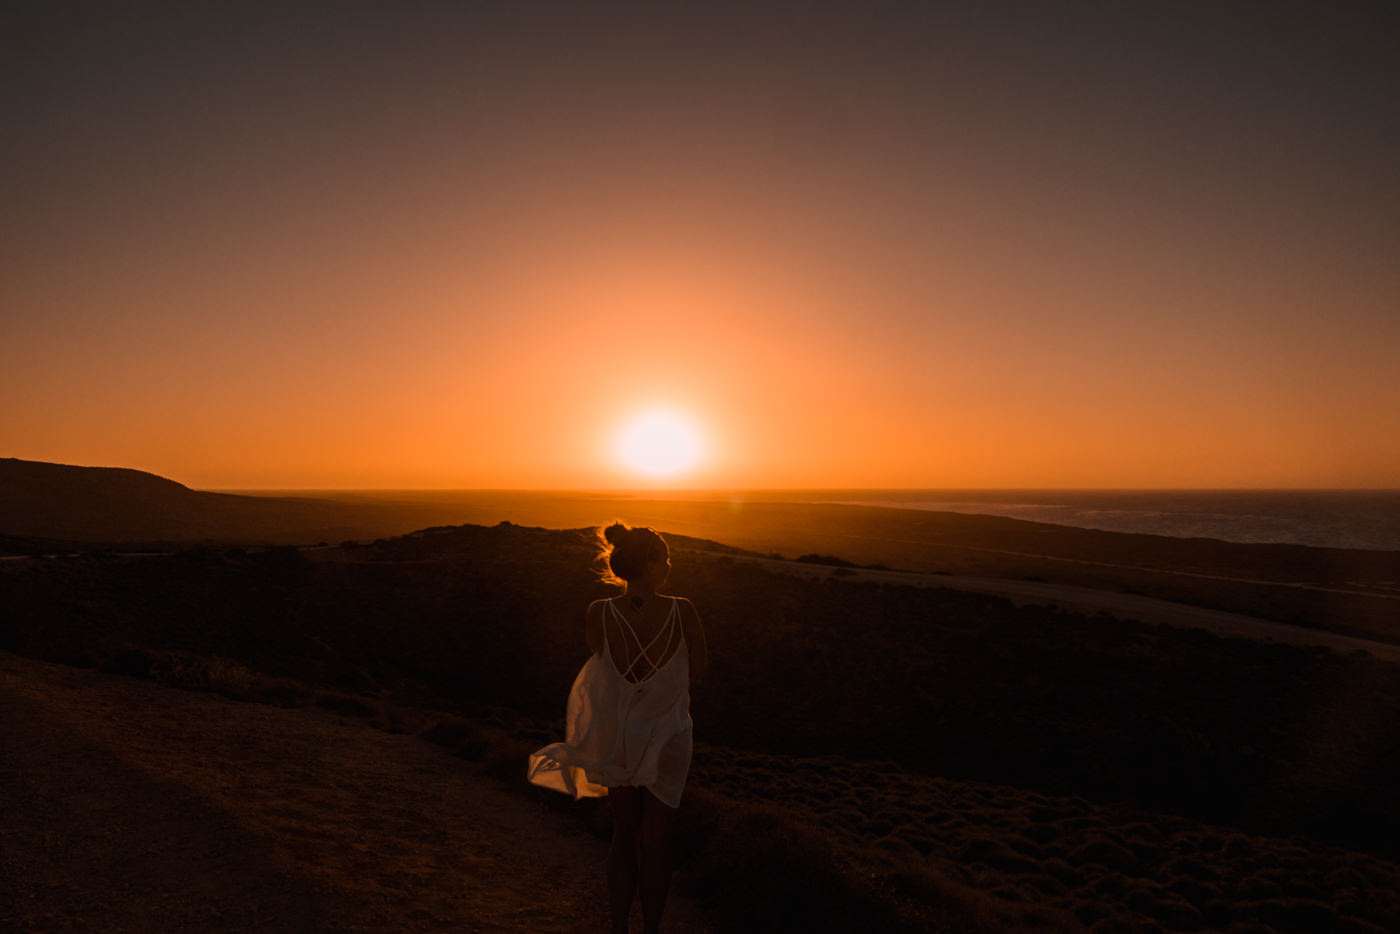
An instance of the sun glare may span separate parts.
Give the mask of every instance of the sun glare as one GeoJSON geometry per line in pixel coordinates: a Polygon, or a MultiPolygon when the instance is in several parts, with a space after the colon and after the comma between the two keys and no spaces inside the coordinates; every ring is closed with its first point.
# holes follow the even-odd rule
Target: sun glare
{"type": "Polygon", "coordinates": [[[651,410],[632,418],[619,434],[617,451],[620,462],[630,471],[654,479],[674,478],[693,470],[703,458],[703,440],[700,432],[692,420],[678,413],[668,410],[651,410]]]}

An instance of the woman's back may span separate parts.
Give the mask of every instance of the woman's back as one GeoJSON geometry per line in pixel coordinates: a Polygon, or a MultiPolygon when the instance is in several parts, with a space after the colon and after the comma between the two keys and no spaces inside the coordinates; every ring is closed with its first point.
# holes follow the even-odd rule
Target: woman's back
{"type": "Polygon", "coordinates": [[[612,664],[619,673],[627,672],[632,665],[632,680],[644,676],[653,666],[658,669],[666,665],[683,646],[686,650],[685,664],[690,684],[697,685],[702,681],[707,665],[707,648],[696,610],[687,598],[652,594],[638,607],[633,606],[633,600],[625,594],[619,597],[594,601],[588,608],[586,634],[589,649],[596,657],[604,652],[605,643],[612,664]],[[642,658],[641,648],[647,646],[652,665],[642,658]]]}
{"type": "Polygon", "coordinates": [[[646,680],[665,667],[684,644],[680,599],[658,594],[654,599],[648,599],[639,609],[629,606],[623,609],[624,598],[605,599],[603,626],[604,642],[617,670],[624,678],[635,683],[646,680]]]}

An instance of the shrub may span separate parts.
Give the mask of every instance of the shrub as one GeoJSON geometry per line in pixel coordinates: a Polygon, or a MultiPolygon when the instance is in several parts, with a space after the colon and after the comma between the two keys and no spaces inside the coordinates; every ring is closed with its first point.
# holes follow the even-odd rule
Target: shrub
{"type": "Polygon", "coordinates": [[[725,929],[744,931],[896,931],[909,927],[873,887],[859,883],[846,868],[828,838],[813,829],[800,825],[777,809],[768,806],[735,804],[716,811],[710,842],[699,854],[695,871],[695,890],[708,896],[725,929]]]}
{"type": "Polygon", "coordinates": [[[480,725],[473,721],[462,718],[451,718],[437,722],[421,733],[421,737],[429,742],[446,748],[453,754],[472,761],[480,761],[484,759],[491,744],[480,725]]]}
{"type": "MultiPolygon", "coordinates": [[[[482,761],[482,773],[507,783],[524,783],[527,770],[529,757],[538,747],[534,744],[502,732],[498,732],[493,736],[488,734],[489,746],[482,761]]],[[[568,804],[569,799],[554,792],[550,797],[568,804]]]]}
{"type": "Polygon", "coordinates": [[[315,698],[314,705],[343,715],[369,718],[375,716],[377,712],[377,705],[364,698],[338,692],[318,692],[315,698]]]}
{"type": "Polygon", "coordinates": [[[101,664],[100,668],[102,672],[140,678],[150,678],[155,658],[153,653],[147,650],[133,648],[122,652],[101,664]]]}
{"type": "Polygon", "coordinates": [[[1137,859],[1131,851],[1106,837],[1096,835],[1088,841],[1070,852],[1067,857],[1072,864],[1100,864],[1110,869],[1121,871],[1126,871],[1136,867],[1137,859]]]}

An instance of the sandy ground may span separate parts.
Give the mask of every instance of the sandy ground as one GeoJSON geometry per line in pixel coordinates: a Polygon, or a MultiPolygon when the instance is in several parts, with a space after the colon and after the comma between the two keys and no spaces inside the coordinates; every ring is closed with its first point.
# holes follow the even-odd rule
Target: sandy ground
{"type": "MultiPolygon", "coordinates": [[[[0,929],[8,931],[342,931],[582,932],[607,930],[602,868],[606,847],[573,819],[470,772],[470,765],[417,738],[386,733],[318,709],[283,710],[0,654],[0,929]]],[[[706,932],[695,905],[673,893],[666,931],[706,932]]]]}
{"type": "MultiPolygon", "coordinates": [[[[1109,613],[1122,619],[1135,619],[1148,624],[1204,629],[1220,636],[1299,645],[1322,646],[1338,652],[1347,653],[1362,650],[1382,660],[1400,661],[1400,646],[1386,643],[1143,596],[1053,583],[900,571],[849,569],[839,580],[887,582],[916,586],[958,589],[1005,597],[1018,604],[1055,604],[1067,610],[1109,613]]],[[[828,566],[766,558],[744,558],[736,556],[734,560],[751,560],[776,572],[811,578],[830,577],[837,569],[828,566]]]]}

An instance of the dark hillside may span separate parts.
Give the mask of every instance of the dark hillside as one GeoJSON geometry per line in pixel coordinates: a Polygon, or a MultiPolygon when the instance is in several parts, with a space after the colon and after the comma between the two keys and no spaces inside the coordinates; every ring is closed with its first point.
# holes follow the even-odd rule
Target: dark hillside
{"type": "Polygon", "coordinates": [[[504,520],[553,527],[587,524],[609,516],[762,552],[921,571],[1007,579],[1022,578],[1146,595],[1382,641],[1400,642],[1400,553],[1214,541],[1094,531],[998,517],[831,504],[796,503],[696,494],[697,499],[642,499],[620,494],[571,492],[471,491],[326,492],[316,498],[200,492],[141,471],[79,467],[0,459],[0,556],[112,550],[143,552],[171,551],[195,544],[257,546],[369,540],[450,523],[492,524],[504,520]]]}
{"type": "Polygon", "coordinates": [[[1098,531],[993,516],[831,504],[714,501],[708,502],[652,501],[620,504],[623,517],[638,514],[659,527],[715,539],[759,551],[799,555],[810,552],[833,553],[845,560],[909,570],[1001,578],[1028,578],[1155,597],[1389,642],[1400,640],[1400,552],[1232,542],[1098,531]]]}
{"type": "Polygon", "coordinates": [[[385,504],[352,504],[317,499],[260,497],[198,491],[150,473],[123,468],[85,467],[0,458],[0,537],[0,543],[12,553],[22,553],[38,544],[48,551],[74,547],[74,543],[140,545],[144,548],[212,541],[228,544],[304,544],[404,532],[428,523],[432,511],[385,504]]]}
{"type": "MultiPolygon", "coordinates": [[[[1400,780],[1400,669],[1365,657],[1249,642],[1031,607],[968,593],[844,582],[839,575],[812,582],[776,575],[706,544],[676,542],[706,549],[679,553],[672,588],[695,599],[710,634],[713,676],[695,695],[696,728],[707,742],[777,754],[894,761],[913,772],[1114,801],[1269,833],[1300,833],[1378,851],[1393,851],[1400,820],[1392,790],[1400,780]]],[[[585,656],[581,616],[588,601],[611,592],[588,572],[594,549],[584,533],[503,526],[438,529],[367,545],[313,551],[193,551],[166,558],[77,558],[0,564],[0,648],[86,665],[104,663],[130,648],[177,649],[232,658],[260,670],[375,695],[454,706],[470,714],[513,709],[541,735],[557,732],[568,687],[585,656]]]]}

